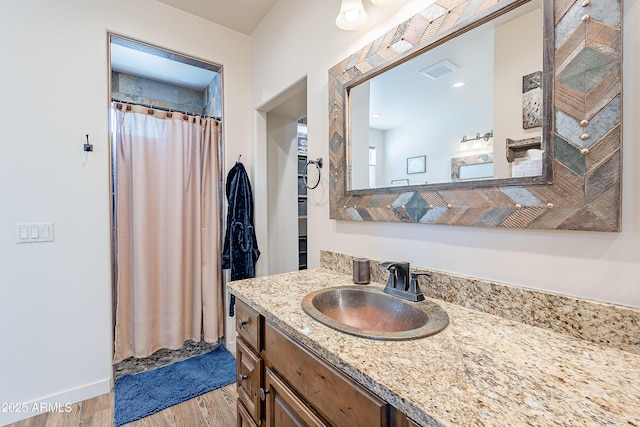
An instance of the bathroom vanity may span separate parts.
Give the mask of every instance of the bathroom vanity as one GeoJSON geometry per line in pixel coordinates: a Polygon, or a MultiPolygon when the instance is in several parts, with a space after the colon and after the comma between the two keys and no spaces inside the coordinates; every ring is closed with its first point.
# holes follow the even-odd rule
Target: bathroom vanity
{"type": "MultiPolygon", "coordinates": [[[[383,341],[357,337],[334,330],[316,321],[302,310],[301,301],[308,293],[325,288],[352,284],[350,275],[322,268],[231,282],[227,286],[237,299],[238,426],[283,425],[293,419],[299,425],[373,426],[496,425],[640,425],[640,355],[604,346],[548,330],[437,300],[449,315],[450,323],[442,332],[425,338],[407,341],[383,341]]],[[[383,288],[380,284],[366,285],[383,288]]]]}
{"type": "Polygon", "coordinates": [[[359,420],[360,425],[375,426],[406,425],[406,418],[394,408],[368,391],[295,341],[292,337],[285,333],[243,302],[237,301],[237,329],[239,338],[237,348],[238,424],[242,426],[264,425],[268,426],[297,425],[322,426],[329,425],[354,425],[353,420],[359,420]]]}

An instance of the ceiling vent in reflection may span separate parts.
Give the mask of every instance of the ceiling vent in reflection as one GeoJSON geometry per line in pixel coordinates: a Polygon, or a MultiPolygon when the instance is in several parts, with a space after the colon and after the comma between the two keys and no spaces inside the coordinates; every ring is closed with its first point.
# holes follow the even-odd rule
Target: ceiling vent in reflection
{"type": "Polygon", "coordinates": [[[435,64],[420,70],[420,73],[434,80],[438,79],[454,72],[460,68],[447,60],[443,60],[435,64]]]}

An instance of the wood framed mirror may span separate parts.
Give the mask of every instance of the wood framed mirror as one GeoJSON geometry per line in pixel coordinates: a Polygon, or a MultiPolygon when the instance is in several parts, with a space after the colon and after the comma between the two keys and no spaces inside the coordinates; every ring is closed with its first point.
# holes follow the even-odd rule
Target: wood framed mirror
{"type": "MultiPolygon", "coordinates": [[[[619,1],[591,0],[487,0],[483,1],[437,0],[432,5],[375,40],[329,70],[330,142],[330,214],[332,219],[356,221],[379,221],[513,228],[620,231],[621,103],[621,6],[619,1]],[[427,155],[424,173],[401,176],[398,169],[377,183],[366,152],[372,145],[372,103],[353,101],[356,93],[364,88],[364,99],[376,97],[372,88],[379,78],[423,55],[444,52],[445,60],[455,68],[462,59],[450,59],[457,50],[446,43],[458,43],[471,33],[472,50],[481,44],[478,33],[483,27],[494,31],[533,11],[541,16],[542,52],[536,53],[526,46],[521,53],[542,56],[542,69],[514,73],[521,79],[522,129],[537,128],[520,134],[499,124],[507,98],[500,94],[491,101],[494,122],[475,120],[491,107],[482,107],[448,126],[460,135],[435,138],[440,145],[418,145],[403,153],[396,144],[391,151],[406,159],[427,155]],[[497,172],[478,174],[476,178],[452,180],[452,166],[459,157],[490,156],[497,162],[513,163],[507,160],[507,141],[540,139],[539,155],[530,161],[538,171],[502,174],[497,172]],[[535,105],[525,92],[535,86],[536,72],[540,90],[538,105],[542,107],[537,121],[524,113],[527,108],[535,113],[535,105]],[[472,141],[487,145],[491,139],[491,152],[485,146],[480,152],[458,153],[449,146],[472,141]],[[438,172],[439,168],[444,170],[435,181],[426,175],[438,172]],[[438,157],[435,153],[444,145],[448,151],[438,157]],[[409,185],[394,185],[390,182],[405,182],[409,185]]],[[[504,63],[483,53],[485,60],[493,64],[494,95],[505,80],[504,63]]],[[[431,94],[428,104],[440,110],[454,95],[431,94]]],[[[412,126],[433,114],[425,110],[412,118],[412,126]]],[[[431,126],[431,132],[416,132],[416,139],[443,132],[431,126]]],[[[441,53],[426,62],[436,65],[444,58],[441,53]]],[[[501,36],[492,34],[489,45],[497,46],[501,36]]],[[[458,114],[463,108],[460,104],[452,106],[452,114],[458,114]]],[[[479,104],[486,103],[486,96],[478,95],[479,104]]],[[[390,164],[404,166],[402,161],[395,159],[390,164]]],[[[379,149],[377,159],[381,161],[383,150],[379,149]]],[[[404,133],[404,141],[415,138],[404,133]]],[[[465,108],[474,102],[464,100],[465,108]]],[[[529,27],[531,34],[540,30],[529,27]]],[[[474,68],[472,75],[482,74],[474,68]]],[[[512,111],[515,104],[505,106],[512,111]]]]}

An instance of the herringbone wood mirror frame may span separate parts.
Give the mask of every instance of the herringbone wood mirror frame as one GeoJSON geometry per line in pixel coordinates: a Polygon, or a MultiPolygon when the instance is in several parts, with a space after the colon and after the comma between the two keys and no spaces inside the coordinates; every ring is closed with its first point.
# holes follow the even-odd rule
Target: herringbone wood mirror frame
{"type": "Polygon", "coordinates": [[[551,154],[541,177],[528,180],[495,180],[470,186],[457,183],[368,190],[349,191],[347,184],[346,115],[345,100],[347,87],[365,74],[372,75],[435,43],[439,43],[465,28],[485,22],[504,8],[512,8],[524,2],[520,0],[487,0],[480,2],[469,0],[436,0],[434,4],[353,54],[329,70],[330,178],[330,217],[337,220],[398,222],[511,228],[601,231],[620,231],[621,187],[622,10],[620,0],[544,0],[545,42],[550,47],[544,59],[548,82],[544,90],[549,104],[548,139],[545,147],[551,154]],[[581,73],[592,77],[588,83],[575,77],[581,73]],[[435,11],[445,11],[436,18],[432,19],[435,11]],[[598,67],[597,77],[593,78],[593,67],[598,67]],[[407,49],[411,40],[418,41],[407,49]]]}

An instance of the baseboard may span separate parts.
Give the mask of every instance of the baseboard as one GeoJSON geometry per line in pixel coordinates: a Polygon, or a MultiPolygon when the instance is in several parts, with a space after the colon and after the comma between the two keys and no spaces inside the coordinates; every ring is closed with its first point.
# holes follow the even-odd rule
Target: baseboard
{"type": "Polygon", "coordinates": [[[3,403],[0,409],[0,425],[4,426],[28,418],[35,416],[41,413],[54,411],[61,412],[66,412],[70,411],[70,405],[110,392],[111,388],[111,378],[107,378],[102,380],[58,393],[32,401],[22,402],[12,402],[10,407],[9,402],[3,403]]]}
{"type": "Polygon", "coordinates": [[[224,344],[225,348],[235,355],[236,351],[236,340],[234,335],[233,338],[233,339],[226,338],[229,336],[225,337],[224,344]]]}

